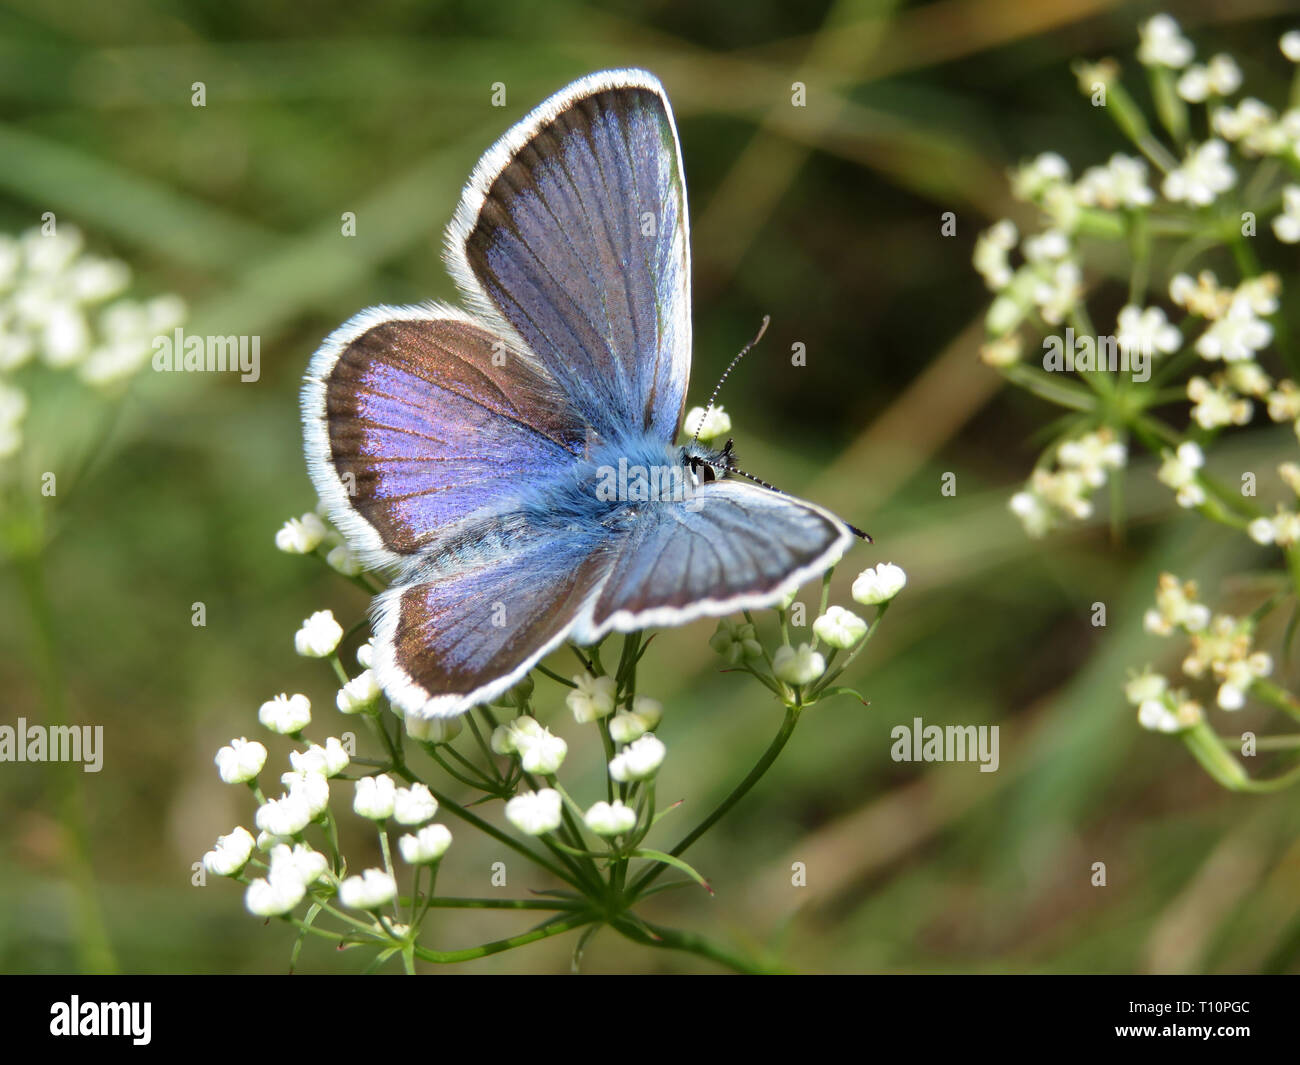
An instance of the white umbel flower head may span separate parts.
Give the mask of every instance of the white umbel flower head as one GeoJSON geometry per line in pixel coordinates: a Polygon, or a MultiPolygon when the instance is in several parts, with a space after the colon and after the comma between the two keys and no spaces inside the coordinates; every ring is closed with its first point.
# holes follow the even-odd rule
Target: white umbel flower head
{"type": "Polygon", "coordinates": [[[1258,317],[1248,298],[1239,295],[1233,297],[1226,313],[1211,325],[1195,344],[1196,351],[1207,360],[1223,360],[1227,362],[1253,359],[1256,352],[1268,345],[1273,337],[1272,326],[1258,317]]]}
{"type": "Polygon", "coordinates": [[[293,554],[308,554],[314,552],[328,534],[328,530],[321,518],[313,512],[307,512],[300,517],[288,519],[275,536],[275,545],[280,551],[293,554]]]}
{"type": "Polygon", "coordinates": [[[372,868],[364,870],[361,875],[348,877],[340,883],[338,892],[339,900],[348,908],[361,910],[376,910],[393,900],[397,893],[395,879],[382,869],[372,868]]]}
{"type": "Polygon", "coordinates": [[[1144,207],[1154,202],[1155,194],[1148,184],[1148,168],[1143,160],[1116,152],[1105,166],[1094,166],[1083,172],[1074,192],[1079,203],[1089,206],[1096,206],[1109,210],[1144,207]]]}
{"type": "Polygon", "coordinates": [[[372,670],[366,669],[348,682],[337,692],[336,705],[340,712],[350,715],[362,712],[373,707],[382,694],[381,690],[372,670]]]}
{"type": "Polygon", "coordinates": [[[1168,689],[1168,681],[1163,675],[1147,670],[1142,673],[1132,677],[1125,685],[1125,697],[1133,706],[1138,706],[1149,700],[1161,699],[1168,689]]]}
{"type": "Polygon", "coordinates": [[[248,886],[245,893],[245,905],[251,914],[261,917],[278,916],[289,912],[301,902],[306,893],[306,887],[294,877],[282,876],[274,879],[255,879],[248,886]]]}
{"type": "Polygon", "coordinates": [[[1228,148],[1225,142],[1216,138],[1208,141],[1190,150],[1183,165],[1169,172],[1162,183],[1162,192],[1167,199],[1176,202],[1184,202],[1197,206],[1205,206],[1213,203],[1219,194],[1233,187],[1237,173],[1227,161],[1228,148]]]}
{"type": "Polygon", "coordinates": [[[624,783],[649,779],[658,771],[666,754],[666,746],[651,733],[646,733],[625,748],[609,762],[609,775],[613,780],[624,783]]]}
{"type": "Polygon", "coordinates": [[[446,852],[452,841],[452,836],[448,828],[441,824],[429,824],[419,829],[416,833],[404,835],[397,840],[403,860],[412,865],[426,864],[438,861],[446,852]]]}
{"type": "Polygon", "coordinates": [[[457,737],[463,729],[462,717],[439,717],[421,718],[414,714],[407,714],[404,719],[405,729],[408,736],[418,741],[437,745],[449,743],[457,737]]]}
{"type": "Polygon", "coordinates": [[[1203,103],[1210,95],[1227,96],[1237,91],[1243,81],[1241,71],[1235,60],[1227,54],[1217,54],[1206,65],[1196,64],[1189,65],[1177,82],[1177,92],[1185,100],[1191,103],[1203,103]]]}
{"type": "Polygon", "coordinates": [[[343,636],[343,629],[335,619],[331,610],[325,610],[314,613],[304,621],[294,638],[295,651],[303,657],[321,658],[326,657],[334,652],[343,636]]]}
{"type": "Polygon", "coordinates": [[[505,813],[507,820],[517,829],[527,835],[539,836],[558,828],[562,820],[562,797],[556,789],[546,788],[535,792],[523,792],[510,799],[506,804],[505,813]]]}
{"type": "Polygon", "coordinates": [[[1274,217],[1271,224],[1276,238],[1281,242],[1291,244],[1300,243],[1300,185],[1286,185],[1283,189],[1283,213],[1274,217]]]}
{"type": "Polygon", "coordinates": [[[305,887],[309,887],[327,875],[329,868],[328,862],[324,855],[305,844],[296,844],[291,847],[286,844],[277,844],[270,851],[268,879],[274,882],[281,879],[295,880],[305,887]]]}
{"type": "Polygon", "coordinates": [[[548,729],[542,729],[537,734],[515,734],[515,746],[525,772],[548,776],[556,773],[562,764],[567,753],[567,743],[560,737],[553,735],[548,729]]]}
{"type": "Polygon", "coordinates": [[[1182,335],[1177,327],[1168,322],[1164,310],[1158,306],[1145,309],[1130,304],[1121,309],[1118,316],[1116,342],[1121,351],[1129,354],[1140,353],[1148,357],[1176,352],[1182,343],[1182,335]]]}
{"type": "Polygon", "coordinates": [[[327,777],[334,777],[348,767],[350,761],[348,753],[338,738],[329,736],[324,746],[314,744],[305,751],[291,751],[289,757],[293,769],[298,772],[315,772],[327,777]]]}
{"type": "Polygon", "coordinates": [[[1175,490],[1178,505],[1185,508],[1197,507],[1206,501],[1205,491],[1198,481],[1198,471],[1204,466],[1204,454],[1198,445],[1191,441],[1180,444],[1176,451],[1162,451],[1163,462],[1156,476],[1162,483],[1175,490]]]}
{"type": "Polygon", "coordinates": [[[298,693],[291,696],[283,693],[262,704],[258,712],[259,722],[271,732],[284,735],[291,735],[299,732],[311,722],[310,701],[305,695],[298,693]]]}
{"type": "Polygon", "coordinates": [[[1188,64],[1194,56],[1194,46],[1182,33],[1178,23],[1172,16],[1162,13],[1154,16],[1139,27],[1140,42],[1138,56],[1140,62],[1147,67],[1162,66],[1179,70],[1188,64]]]}
{"type": "Polygon", "coordinates": [[[214,875],[232,877],[238,874],[244,867],[251,856],[255,843],[253,836],[244,827],[240,826],[229,834],[218,837],[214,849],[206,853],[203,858],[204,868],[214,875]]]}
{"type": "Polygon", "coordinates": [[[300,797],[306,804],[313,820],[321,815],[327,808],[330,794],[327,779],[323,774],[316,772],[294,772],[282,773],[281,782],[289,795],[300,797]]]}
{"type": "Polygon", "coordinates": [[[393,816],[396,799],[396,788],[393,780],[386,773],[371,777],[365,777],[356,781],[353,808],[358,815],[371,820],[381,821],[393,816]]]}
{"type": "Polygon", "coordinates": [[[855,580],[851,591],[852,599],[864,605],[876,605],[889,601],[897,595],[907,583],[907,576],[902,568],[891,563],[882,563],[862,571],[855,580]]]}
{"type": "Polygon", "coordinates": [[[704,408],[696,407],[688,412],[684,421],[683,431],[693,437],[698,433],[698,439],[706,441],[724,436],[732,431],[732,423],[722,406],[715,405],[706,412],[704,408]]]}
{"type": "Polygon", "coordinates": [[[629,832],[635,827],[637,820],[636,812],[620,800],[616,800],[612,803],[601,801],[596,803],[584,814],[584,823],[594,833],[603,837],[611,837],[629,832]]]}
{"type": "Polygon", "coordinates": [[[825,673],[825,658],[818,652],[813,650],[810,644],[804,643],[795,648],[784,644],[777,649],[773,656],[773,671],[779,679],[793,685],[802,685],[810,683],[825,673]]]}
{"type": "Polygon", "coordinates": [[[259,807],[255,816],[255,823],[259,830],[271,836],[285,838],[292,837],[303,831],[312,820],[313,815],[308,801],[301,792],[292,792],[277,799],[268,800],[259,807]]]}
{"type": "Polygon", "coordinates": [[[567,694],[566,703],[573,712],[575,720],[580,724],[588,723],[609,715],[614,710],[616,689],[614,677],[604,676],[596,677],[588,673],[573,676],[576,688],[567,694]]]}
{"type": "Polygon", "coordinates": [[[868,626],[864,620],[850,611],[840,606],[830,606],[826,613],[817,618],[813,624],[813,631],[818,638],[833,648],[846,649],[856,645],[866,633],[868,626]]]}
{"type": "Polygon", "coordinates": [[[1294,63],[1300,63],[1300,30],[1291,30],[1283,34],[1279,40],[1279,47],[1285,58],[1294,63]]]}
{"type": "Polygon", "coordinates": [[[231,739],[231,743],[219,749],[214,760],[221,778],[225,783],[246,783],[256,778],[265,764],[267,750],[261,743],[243,738],[231,739]]]}
{"type": "Polygon", "coordinates": [[[397,788],[394,794],[393,818],[397,823],[405,825],[420,825],[429,821],[437,814],[438,802],[425,784],[417,782],[408,788],[397,788]]]}

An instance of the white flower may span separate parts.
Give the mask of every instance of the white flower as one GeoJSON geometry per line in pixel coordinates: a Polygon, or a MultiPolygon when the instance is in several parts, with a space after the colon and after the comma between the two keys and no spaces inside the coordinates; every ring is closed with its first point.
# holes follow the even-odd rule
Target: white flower
{"type": "Polygon", "coordinates": [[[895,597],[907,583],[907,577],[902,568],[891,563],[882,563],[862,571],[855,580],[850,594],[855,601],[864,605],[874,605],[883,603],[895,597]]]}
{"type": "Polygon", "coordinates": [[[1220,708],[1229,711],[1239,710],[1245,705],[1246,695],[1256,678],[1266,676],[1272,671],[1273,666],[1272,657],[1261,651],[1246,657],[1233,660],[1227,663],[1222,670],[1223,681],[1217,691],[1217,702],[1220,708]]]}
{"type": "Polygon", "coordinates": [[[251,914],[262,917],[278,916],[291,911],[303,898],[306,893],[306,887],[293,877],[283,876],[273,880],[263,879],[252,880],[245,891],[245,905],[251,914]]]}
{"type": "Polygon", "coordinates": [[[1107,470],[1122,468],[1128,459],[1126,445],[1114,439],[1114,432],[1104,427],[1096,431],[1085,434],[1077,439],[1064,441],[1057,449],[1057,458],[1062,467],[1077,471],[1088,485],[1094,488],[1099,487],[1107,481],[1107,470]]]}
{"type": "Polygon", "coordinates": [[[1023,241],[1022,250],[1027,261],[1036,264],[1050,264],[1058,262],[1070,254],[1071,246],[1069,235],[1058,229],[1048,229],[1039,234],[1028,237],[1023,241]]]}
{"type": "Polygon", "coordinates": [[[1158,306],[1144,309],[1128,304],[1119,312],[1117,325],[1116,342],[1121,351],[1129,354],[1140,353],[1151,357],[1157,353],[1170,354],[1178,350],[1182,342],[1182,337],[1178,328],[1168,322],[1164,310],[1158,306]]]}
{"type": "Polygon", "coordinates": [[[204,868],[214,875],[233,877],[241,871],[251,856],[255,843],[253,836],[244,827],[240,826],[229,834],[218,837],[214,849],[206,853],[203,858],[204,868]]]}
{"type": "Polygon", "coordinates": [[[397,788],[394,794],[393,809],[393,818],[397,823],[405,825],[419,825],[431,820],[436,814],[438,807],[437,801],[425,784],[417,782],[408,788],[397,788]]]}
{"type": "Polygon", "coordinates": [[[1279,505],[1275,515],[1272,519],[1262,517],[1254,520],[1247,527],[1248,535],[1258,543],[1266,545],[1275,543],[1284,548],[1300,541],[1300,514],[1286,510],[1279,505]]]}
{"type": "Polygon", "coordinates": [[[372,706],[379,698],[382,693],[371,669],[365,669],[362,673],[348,681],[338,692],[336,698],[336,705],[339,711],[349,715],[361,712],[372,706]]]}
{"type": "Polygon", "coordinates": [[[1076,197],[1080,203],[1091,206],[1098,206],[1108,210],[1147,206],[1154,202],[1155,194],[1148,184],[1148,168],[1143,160],[1116,152],[1105,166],[1094,166],[1084,172],[1075,188],[1076,197]]]}
{"type": "Polygon", "coordinates": [[[558,771],[567,753],[567,743],[561,738],[552,734],[549,730],[542,729],[538,734],[516,734],[515,739],[516,750],[520,757],[521,765],[525,772],[543,775],[551,775],[558,771]]]}
{"type": "Polygon", "coordinates": [[[1162,193],[1168,200],[1202,206],[1213,203],[1218,194],[1232,188],[1236,179],[1236,172],[1227,161],[1227,144],[1220,139],[1212,139],[1190,150],[1183,165],[1169,172],[1162,183],[1162,193]]]}
{"type": "Polygon", "coordinates": [[[773,656],[773,670],[778,679],[794,685],[803,685],[811,682],[821,676],[825,671],[825,658],[818,652],[814,651],[810,644],[803,643],[797,649],[786,645],[779,646],[773,656]]]}
{"type": "Polygon", "coordinates": [[[582,724],[594,721],[609,715],[614,710],[616,687],[614,678],[607,676],[595,677],[589,673],[573,676],[576,689],[569,692],[566,697],[566,702],[578,723],[582,724]]]}
{"type": "Polygon", "coordinates": [[[1210,95],[1225,96],[1232,94],[1240,87],[1242,79],[1240,68],[1232,57],[1226,54],[1218,54],[1211,58],[1206,66],[1195,64],[1188,67],[1177,82],[1177,91],[1184,100],[1194,103],[1204,102],[1210,95]]]}
{"type": "Polygon", "coordinates": [[[1030,491],[1021,491],[1012,495],[1008,503],[1009,508],[1021,521],[1028,536],[1036,538],[1043,536],[1053,525],[1053,514],[1051,509],[1039,495],[1030,491]]]}
{"type": "Polygon", "coordinates": [[[636,812],[620,800],[616,800],[612,803],[601,801],[595,803],[584,815],[585,824],[595,834],[606,837],[611,837],[629,832],[635,827],[637,820],[636,812]]]}
{"type": "Polygon", "coordinates": [[[612,739],[616,742],[622,744],[630,743],[652,729],[652,726],[647,726],[637,714],[626,711],[620,711],[609,721],[609,731],[612,739]]]}
{"type": "Polygon", "coordinates": [[[283,693],[260,705],[258,713],[259,722],[270,731],[278,734],[289,735],[299,732],[311,722],[310,702],[304,694],[295,694],[291,697],[283,693]]]}
{"type": "Polygon", "coordinates": [[[264,765],[267,755],[267,750],[261,743],[243,738],[231,739],[230,744],[219,749],[214,760],[221,778],[225,783],[245,783],[256,778],[264,765]]]}
{"type": "Polygon", "coordinates": [[[1300,30],[1292,30],[1283,34],[1279,41],[1279,46],[1282,53],[1289,61],[1300,64],[1300,30]]]}
{"type": "Polygon", "coordinates": [[[312,812],[305,797],[299,792],[292,792],[277,799],[269,799],[259,807],[255,816],[256,827],[269,835],[277,837],[292,837],[303,831],[312,820],[312,812]]]}
{"type": "Polygon", "coordinates": [[[666,746],[651,733],[646,733],[626,747],[609,762],[609,774],[612,779],[619,782],[627,782],[644,780],[654,776],[662,763],[666,753],[666,746]]]}
{"type": "Polygon", "coordinates": [[[314,772],[329,778],[335,776],[348,767],[350,761],[348,753],[338,738],[329,736],[324,746],[313,744],[305,751],[291,751],[289,756],[292,767],[299,772],[314,772]]]}
{"type": "Polygon", "coordinates": [[[1179,722],[1177,717],[1162,699],[1150,699],[1143,702],[1139,707],[1138,718],[1140,724],[1144,729],[1165,733],[1173,733],[1179,731],[1179,722]]]}
{"type": "Polygon", "coordinates": [[[867,630],[867,623],[851,611],[839,606],[830,606],[826,613],[817,618],[813,624],[813,631],[818,638],[832,647],[843,649],[851,648],[862,639],[867,630]]]}
{"type": "Polygon", "coordinates": [[[303,622],[294,639],[295,649],[300,656],[322,658],[333,653],[343,636],[343,629],[335,619],[331,610],[317,611],[303,622]]]}
{"type": "MultiPolygon", "coordinates": [[[[1054,187],[1059,186],[1070,178],[1070,167],[1062,156],[1054,152],[1044,152],[1028,163],[1021,165],[1012,175],[1012,193],[1018,199],[1024,201],[1034,201],[1054,187]]],[[[1014,237],[1008,248],[1014,244],[1014,237]]],[[[1014,226],[1011,231],[1014,234],[1014,226]]]]}
{"type": "Polygon", "coordinates": [[[558,828],[562,819],[562,798],[557,790],[546,788],[536,792],[523,792],[510,799],[506,804],[505,813],[507,820],[520,831],[528,835],[539,836],[558,828]]]}
{"type": "Polygon", "coordinates": [[[361,563],[346,545],[337,545],[328,552],[326,558],[327,564],[336,571],[346,576],[353,577],[358,575],[362,569],[361,563]]]}
{"type": "Polygon", "coordinates": [[[288,519],[275,536],[275,545],[280,551],[295,554],[306,554],[314,552],[329,532],[319,516],[312,512],[307,512],[300,517],[288,519]]]}
{"type": "Polygon", "coordinates": [[[1159,577],[1155,600],[1157,605],[1144,613],[1143,621],[1145,630],[1154,634],[1164,636],[1170,635],[1176,627],[1183,627],[1189,634],[1203,631],[1209,623],[1211,615],[1209,608],[1203,604],[1195,602],[1196,587],[1193,582],[1180,583],[1173,574],[1163,573],[1159,577]]]}
{"type": "Polygon", "coordinates": [[[1056,264],[1047,275],[1039,280],[1033,289],[1032,296],[1044,320],[1050,324],[1060,324],[1079,301],[1083,293],[1082,272],[1077,262],[1063,261],[1056,264]]]}
{"type": "Polygon", "coordinates": [[[1197,478],[1197,471],[1204,466],[1204,456],[1200,447],[1193,442],[1186,442],[1178,446],[1176,453],[1166,450],[1162,452],[1163,462],[1157,474],[1158,480],[1175,490],[1178,505],[1185,508],[1198,506],[1205,502],[1206,495],[1197,478]]]}
{"type": "Polygon", "coordinates": [[[1275,127],[1276,115],[1273,109],[1256,98],[1248,97],[1239,102],[1235,108],[1223,106],[1215,108],[1211,115],[1211,127],[1213,131],[1227,140],[1241,143],[1242,147],[1256,154],[1264,147],[1275,127]]]}
{"type": "Polygon", "coordinates": [[[418,741],[433,744],[448,744],[457,737],[463,729],[463,717],[439,717],[421,718],[413,714],[407,714],[404,720],[407,735],[418,741]]]}
{"type": "Polygon", "coordinates": [[[1158,700],[1164,695],[1168,688],[1168,680],[1162,675],[1148,670],[1131,678],[1125,685],[1125,691],[1126,699],[1132,704],[1137,706],[1150,700],[1158,700]]]}
{"type": "Polygon", "coordinates": [[[356,657],[358,664],[367,669],[373,665],[373,646],[371,641],[366,641],[356,650],[356,657]]]}
{"type": "Polygon", "coordinates": [[[1253,414],[1253,403],[1238,396],[1220,379],[1216,377],[1217,384],[1213,384],[1202,376],[1194,376],[1188,380],[1187,394],[1194,404],[1192,412],[1193,419],[1203,428],[1210,429],[1228,425],[1243,425],[1250,421],[1253,414]]]}
{"type": "Polygon", "coordinates": [[[329,866],[326,857],[306,844],[296,844],[291,847],[286,844],[277,844],[271,849],[268,875],[268,879],[273,883],[281,879],[294,880],[307,888],[328,874],[329,866]]]}
{"type": "Polygon", "coordinates": [[[1176,69],[1184,67],[1194,56],[1194,48],[1191,42],[1183,36],[1176,20],[1168,14],[1161,13],[1154,16],[1139,27],[1140,43],[1138,54],[1139,61],[1146,66],[1164,66],[1176,69]]]}
{"type": "Polygon", "coordinates": [[[662,719],[663,707],[659,701],[645,695],[639,695],[634,698],[632,705],[632,713],[640,720],[647,730],[652,730],[656,728],[662,719]]]}
{"type": "Polygon", "coordinates": [[[732,421],[721,406],[712,406],[706,413],[704,408],[697,407],[690,410],[684,421],[683,431],[693,437],[698,433],[698,439],[705,441],[726,435],[732,428],[732,421]]]}
{"type": "Polygon", "coordinates": [[[437,862],[445,853],[452,841],[451,831],[441,824],[429,824],[421,828],[414,834],[403,835],[398,841],[399,848],[403,858],[408,864],[416,865],[437,862]]]}
{"type": "Polygon", "coordinates": [[[288,794],[302,799],[306,805],[310,816],[313,820],[321,815],[328,805],[329,795],[328,781],[323,774],[315,772],[287,772],[281,775],[281,782],[288,794]]]}
{"type": "Polygon", "coordinates": [[[1196,351],[1208,360],[1222,359],[1229,362],[1254,358],[1254,353],[1269,344],[1273,335],[1272,325],[1258,318],[1248,299],[1238,295],[1232,299],[1226,314],[1213,323],[1195,344],[1196,351]]]}
{"type": "Polygon", "coordinates": [[[972,257],[973,266],[981,274],[990,290],[999,291],[1009,283],[1013,275],[1008,256],[1009,251],[1014,247],[1018,237],[1016,228],[1010,220],[1002,219],[977,237],[972,257]]]}
{"type": "Polygon", "coordinates": [[[397,888],[393,877],[380,868],[365,869],[360,876],[352,876],[345,879],[339,885],[338,896],[343,905],[353,909],[368,910],[376,910],[392,900],[397,895],[397,888]]]}
{"type": "Polygon", "coordinates": [[[364,777],[356,781],[353,808],[358,815],[371,820],[381,821],[393,816],[396,799],[396,788],[393,780],[386,773],[371,777],[364,777]]]}
{"type": "Polygon", "coordinates": [[[1289,244],[1300,243],[1300,185],[1287,185],[1282,189],[1284,209],[1283,213],[1274,217],[1271,224],[1277,240],[1289,244]]]}
{"type": "Polygon", "coordinates": [[[744,659],[760,658],[764,650],[757,639],[754,626],[748,623],[740,624],[728,618],[721,618],[718,623],[714,634],[710,637],[709,644],[714,651],[723,657],[728,665],[737,665],[744,659]]]}

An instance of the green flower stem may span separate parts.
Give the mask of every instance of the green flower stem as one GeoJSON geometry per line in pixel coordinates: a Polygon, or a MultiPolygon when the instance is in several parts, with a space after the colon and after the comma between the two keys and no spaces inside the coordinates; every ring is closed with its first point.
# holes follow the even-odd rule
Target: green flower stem
{"type": "MultiPolygon", "coordinates": [[[[51,776],[57,783],[59,795],[58,807],[64,835],[63,858],[75,902],[77,929],[75,940],[81,959],[80,969],[90,973],[109,973],[117,971],[117,964],[96,890],[90,858],[89,831],[85,820],[83,783],[79,765],[68,760],[52,764],[51,776]]],[[[59,661],[58,630],[46,588],[42,554],[37,546],[32,552],[18,555],[15,560],[19,579],[30,611],[35,642],[35,659],[45,705],[45,724],[51,728],[66,727],[68,722],[63,676],[59,661]]]]}
{"type": "Polygon", "coordinates": [[[577,685],[571,681],[563,677],[538,663],[533,668],[552,680],[566,687],[576,690],[577,685]]]}
{"type": "Polygon", "coordinates": [[[1092,412],[1098,408],[1094,393],[1080,386],[1068,378],[1058,380],[1043,369],[1024,363],[1014,363],[999,370],[1003,376],[1012,383],[1054,404],[1079,411],[1092,412]]]}
{"type": "Polygon", "coordinates": [[[1300,702],[1290,693],[1273,682],[1257,677],[1250,686],[1250,692],[1262,701],[1284,712],[1296,720],[1300,720],[1300,702]]]}
{"type": "Polygon", "coordinates": [[[628,939],[644,945],[664,949],[680,950],[708,959],[736,972],[754,975],[776,973],[782,970],[753,960],[697,934],[654,926],[642,921],[638,923],[624,919],[613,921],[613,927],[628,939]]]}
{"type": "Polygon", "coordinates": [[[477,780],[468,777],[459,772],[438,754],[436,748],[430,747],[429,754],[447,774],[463,784],[476,790],[482,790],[495,794],[494,786],[481,778],[477,780]]]}
{"type": "Polygon", "coordinates": [[[500,909],[505,910],[567,911],[587,909],[586,900],[567,902],[559,900],[499,899],[456,897],[435,897],[427,900],[426,908],[500,909]]]}
{"type": "Polygon", "coordinates": [[[447,964],[476,959],[508,950],[573,930],[592,923],[598,918],[588,911],[557,922],[547,924],[516,936],[457,951],[437,951],[418,946],[414,947],[414,954],[422,960],[440,964],[447,964]]]}
{"type": "MultiPolygon", "coordinates": [[[[799,719],[799,708],[787,706],[784,718],[779,731],[763,755],[749,773],[724,800],[721,804],[680,841],[669,853],[675,857],[679,856],[704,834],[753,788],[775,761],[787,743],[799,719]]],[[[644,893],[645,889],[663,872],[669,867],[665,864],[660,863],[653,866],[637,879],[629,890],[629,898],[634,900],[644,893]]]]}

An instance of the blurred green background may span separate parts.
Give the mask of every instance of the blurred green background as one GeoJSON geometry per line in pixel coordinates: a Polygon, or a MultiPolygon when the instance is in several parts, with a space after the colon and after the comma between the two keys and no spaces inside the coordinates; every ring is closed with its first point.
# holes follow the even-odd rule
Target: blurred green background
{"type": "MultiPolygon", "coordinates": [[[[1260,564],[1263,554],[1178,510],[1144,464],[1128,479],[1131,536],[1116,546],[1098,520],[1041,544],[1027,540],[1005,503],[1032,466],[1047,407],[1008,390],[975,356],[987,295],[968,261],[976,232],[998,216],[1032,217],[1008,198],[1006,167],[1051,148],[1080,169],[1123,147],[1118,132],[1078,94],[1069,60],[1115,54],[1131,70],[1138,21],[1169,9],[1203,51],[1232,51],[1254,96],[1283,100],[1290,71],[1275,45],[1296,5],[1274,0],[1131,5],[1098,0],[787,3],[320,3],[10,0],[0,5],[0,232],[21,233],[48,211],[84,230],[91,250],[130,262],[139,296],[178,291],[192,306],[186,332],[261,336],[262,380],[143,371],[118,409],[68,378],[33,370],[26,475],[55,467],[71,487],[46,503],[43,579],[58,659],[43,659],[30,608],[31,568],[0,568],[0,677],[4,721],[44,719],[43,674],[74,721],[105,726],[101,774],[0,765],[0,968],[7,971],[285,972],[289,930],[250,918],[230,882],[191,886],[191,863],[253,810],[245,792],[219,783],[211,757],[232,736],[257,735],[256,706],[280,690],[309,693],[326,728],[341,730],[325,670],[292,654],[292,633],[307,613],[329,606],[346,624],[362,615],[366,597],[320,566],[273,549],[279,523],[315,504],[301,454],[296,390],[322,336],[366,305],[456,298],[440,257],[441,233],[477,156],[542,97],[594,68],[642,64],[664,80],[677,113],[694,217],[695,404],[766,313],[772,328],[724,392],[743,465],[872,531],[836,575],[840,603],[855,572],[880,560],[904,565],[911,582],[850,678],[872,702],[830,701],[807,715],[782,760],[751,796],[691,853],[718,893],[676,891],[653,900],[652,916],[815,971],[1300,971],[1300,806],[1294,793],[1261,798],[1224,794],[1174,742],[1140,731],[1120,691],[1125,671],[1165,652],[1139,625],[1161,568],[1200,578],[1211,600],[1231,607],[1235,585],[1219,578],[1260,564]],[[889,729],[912,720],[1001,725],[1001,770],[891,762],[889,729]],[[1109,604],[1107,628],[1088,624],[1093,601],[1109,604]],[[791,82],[807,83],[807,108],[790,107],[791,82]],[[957,214],[957,236],[940,237],[940,212],[957,214]],[[807,862],[808,886],[790,886],[793,861],[807,862]],[[340,237],[341,212],[356,212],[357,236],[340,237]],[[506,83],[507,107],[489,106],[492,83],[506,83]],[[207,107],[190,106],[192,82],[206,83],[207,107]],[[794,342],[807,344],[807,367],[789,366],[794,342]],[[957,473],[957,496],[939,495],[944,471],[957,473]],[[1091,886],[1094,861],[1107,863],[1108,886],[1091,886]],[[207,604],[207,627],[190,625],[193,602],[207,604]]],[[[659,839],[668,844],[748,769],[779,725],[780,709],[759,685],[717,672],[704,623],[659,636],[642,687],[666,703],[660,796],[688,801],[659,839]]],[[[586,952],[586,971],[696,971],[707,963],[641,948],[605,931],[586,952]]],[[[447,893],[481,893],[496,849],[458,833],[438,883],[447,893]]],[[[464,946],[526,926],[509,915],[447,913],[434,918],[431,946],[464,946]]],[[[573,942],[560,938],[466,966],[467,971],[564,971],[573,942]]],[[[1268,465],[1290,434],[1239,433],[1238,459],[1268,465]]],[[[308,945],[301,970],[360,969],[368,959],[308,945]]],[[[569,765],[600,764],[555,697],[553,716],[572,745],[569,765]]],[[[515,865],[515,892],[534,882],[515,865]]]]}

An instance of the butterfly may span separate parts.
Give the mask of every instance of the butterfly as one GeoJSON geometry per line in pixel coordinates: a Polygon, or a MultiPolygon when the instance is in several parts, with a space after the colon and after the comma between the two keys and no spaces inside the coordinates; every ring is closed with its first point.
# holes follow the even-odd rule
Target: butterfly
{"type": "Polygon", "coordinates": [[[366,309],[328,336],[311,361],[301,397],[307,467],[329,516],[367,567],[394,569],[397,577],[374,601],[372,669],[385,694],[404,714],[446,718],[502,696],[564,640],[591,646],[608,633],[676,625],[776,604],[842,556],[856,530],[817,505],[735,477],[731,450],[675,443],[683,416],[691,359],[690,246],[686,191],[675,121],[663,85],[645,70],[623,69],[586,75],[543,102],[490,148],[472,172],[446,233],[446,262],[469,311],[438,303],[366,309]]]}

